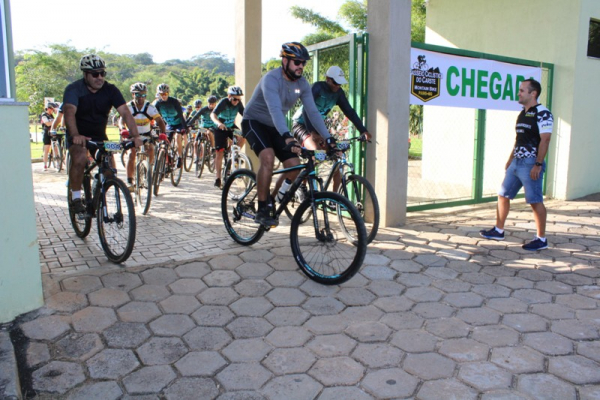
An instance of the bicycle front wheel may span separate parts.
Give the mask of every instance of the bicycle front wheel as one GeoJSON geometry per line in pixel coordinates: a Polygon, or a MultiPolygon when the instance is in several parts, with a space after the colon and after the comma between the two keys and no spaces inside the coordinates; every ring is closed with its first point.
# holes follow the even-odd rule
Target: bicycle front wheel
{"type": "Polygon", "coordinates": [[[290,239],[292,251],[294,258],[302,271],[311,279],[319,283],[329,285],[340,284],[352,278],[359,270],[366,254],[367,246],[367,236],[365,227],[360,215],[348,199],[338,194],[330,192],[315,193],[314,210],[311,202],[305,201],[299,206],[291,224],[290,239]],[[312,224],[302,224],[303,215],[312,211],[312,224]],[[339,213],[343,213],[343,221],[332,211],[332,207],[339,213]],[[352,239],[347,236],[346,231],[351,229],[353,234],[352,239]]]}
{"type": "Polygon", "coordinates": [[[164,178],[165,172],[165,163],[166,153],[162,148],[158,153],[155,163],[153,177],[153,193],[156,197],[158,195],[159,189],[161,183],[164,178]]]}
{"type": "Polygon", "coordinates": [[[142,212],[143,215],[146,215],[150,207],[152,194],[152,173],[150,169],[148,161],[144,160],[137,163],[136,172],[136,185],[135,190],[136,198],[136,202],[142,212]]]}
{"type": "Polygon", "coordinates": [[[182,174],[183,168],[183,161],[184,160],[180,161],[181,159],[177,153],[175,153],[172,159],[173,161],[171,174],[170,176],[172,185],[176,187],[177,187],[180,182],[182,174]]]}
{"type": "MultiPolygon", "coordinates": [[[[67,190],[68,210],[71,223],[76,235],[80,238],[85,238],[89,234],[91,227],[91,221],[92,217],[88,210],[84,213],[75,213],[72,204],[72,200],[71,191],[69,187],[67,190]]],[[[89,178],[84,177],[84,190],[81,190],[81,197],[83,204],[88,204],[88,198],[91,198],[89,178]]]]}
{"type": "Polygon", "coordinates": [[[207,158],[207,165],[209,172],[214,173],[216,169],[216,163],[215,165],[216,159],[216,153],[213,147],[208,145],[206,150],[208,154],[207,158]]]}
{"type": "Polygon", "coordinates": [[[188,141],[188,142],[185,147],[183,153],[183,165],[185,169],[186,172],[189,172],[191,170],[194,160],[194,146],[192,141],[188,141]]]}
{"type": "Polygon", "coordinates": [[[204,168],[206,162],[205,158],[206,158],[205,144],[201,141],[199,141],[196,150],[197,154],[196,167],[196,174],[197,178],[201,178],[204,168]]]}
{"type": "Polygon", "coordinates": [[[124,148],[121,153],[121,162],[124,168],[125,167],[126,169],[130,154],[131,154],[130,149],[125,150],[124,148]]]}
{"type": "Polygon", "coordinates": [[[115,178],[108,178],[103,185],[103,192],[100,204],[97,211],[97,220],[98,232],[101,245],[108,259],[115,263],[121,263],[128,259],[133,249],[136,235],[136,222],[134,206],[129,190],[125,184],[120,180],[115,178]]]}
{"type": "Polygon", "coordinates": [[[245,245],[250,245],[257,242],[264,234],[265,228],[254,222],[254,219],[258,208],[258,204],[256,182],[256,175],[250,170],[241,169],[232,174],[223,187],[221,203],[223,220],[228,234],[238,243],[245,245]]]}
{"type": "Polygon", "coordinates": [[[367,232],[367,240],[370,244],[377,235],[380,219],[380,211],[377,197],[374,189],[367,179],[359,175],[348,175],[345,180],[345,185],[340,185],[338,192],[350,200],[358,211],[365,224],[367,232]]]}

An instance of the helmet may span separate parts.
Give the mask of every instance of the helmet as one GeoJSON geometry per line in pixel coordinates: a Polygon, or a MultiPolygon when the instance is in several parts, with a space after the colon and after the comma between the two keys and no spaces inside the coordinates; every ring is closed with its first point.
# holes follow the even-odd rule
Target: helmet
{"type": "Polygon", "coordinates": [[[280,57],[284,57],[292,59],[310,60],[310,56],[307,49],[300,43],[296,42],[283,43],[280,54],[280,57]]]}
{"type": "Polygon", "coordinates": [[[194,101],[194,107],[198,107],[202,105],[202,101],[199,99],[198,99],[194,101]]]}
{"type": "Polygon", "coordinates": [[[89,54],[82,57],[80,61],[80,69],[83,71],[88,71],[102,69],[107,68],[104,60],[98,56],[94,54],[89,54]]]}
{"type": "Polygon", "coordinates": [[[130,86],[130,92],[132,93],[145,92],[147,91],[147,87],[144,83],[138,82],[136,82],[130,86]]]}
{"type": "Polygon", "coordinates": [[[241,88],[238,86],[230,86],[227,91],[227,94],[230,95],[239,96],[243,96],[243,92],[241,88]]]}
{"type": "Polygon", "coordinates": [[[58,103],[50,102],[48,104],[47,102],[46,108],[50,108],[57,109],[59,107],[58,103]]]}
{"type": "Polygon", "coordinates": [[[336,66],[331,66],[327,71],[325,75],[330,78],[334,80],[339,85],[348,83],[346,79],[345,78],[343,70],[340,67],[336,66]]]}
{"type": "Polygon", "coordinates": [[[157,94],[160,93],[168,93],[170,92],[170,88],[169,87],[166,83],[162,83],[157,86],[157,94]]]}
{"type": "Polygon", "coordinates": [[[212,95],[207,98],[207,102],[210,104],[212,104],[216,103],[218,99],[217,98],[216,96],[212,95]]]}

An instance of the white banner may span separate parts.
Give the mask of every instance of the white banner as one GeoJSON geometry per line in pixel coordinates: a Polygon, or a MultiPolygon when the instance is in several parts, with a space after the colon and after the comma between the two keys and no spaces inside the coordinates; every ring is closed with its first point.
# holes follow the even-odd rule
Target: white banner
{"type": "Polygon", "coordinates": [[[541,83],[542,69],[483,59],[464,57],[411,48],[410,104],[425,105],[431,105],[485,109],[510,110],[517,111],[522,108],[518,103],[518,95],[519,85],[523,80],[532,78],[541,83]]]}

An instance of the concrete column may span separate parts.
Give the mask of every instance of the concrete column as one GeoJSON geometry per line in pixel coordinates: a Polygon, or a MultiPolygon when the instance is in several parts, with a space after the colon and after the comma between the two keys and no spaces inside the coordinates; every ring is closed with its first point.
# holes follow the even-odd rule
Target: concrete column
{"type": "Polygon", "coordinates": [[[411,0],[378,0],[368,2],[369,63],[368,82],[368,123],[370,132],[374,135],[374,144],[367,147],[367,178],[374,183],[381,211],[381,226],[393,227],[403,224],[406,219],[408,161],[409,97],[409,88],[411,32],[411,0]]]}
{"type": "MultiPolygon", "coordinates": [[[[244,93],[244,105],[248,102],[253,93],[255,88],[261,77],[261,70],[262,66],[261,61],[262,15],[262,0],[236,0],[236,21],[235,79],[236,85],[240,86],[244,93]]],[[[253,151],[246,145],[245,150],[250,157],[256,171],[258,168],[259,162],[253,151]]]]}

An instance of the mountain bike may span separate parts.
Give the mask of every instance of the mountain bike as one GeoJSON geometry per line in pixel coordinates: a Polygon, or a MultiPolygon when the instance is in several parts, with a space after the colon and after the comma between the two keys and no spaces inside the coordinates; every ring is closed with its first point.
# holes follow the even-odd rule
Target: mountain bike
{"type": "Polygon", "coordinates": [[[97,219],[98,234],[102,248],[108,259],[115,263],[122,263],[130,256],[134,246],[136,234],[136,222],[134,204],[129,190],[125,183],[116,177],[116,169],[112,167],[112,153],[122,150],[123,146],[127,148],[135,147],[133,142],[121,143],[88,141],[86,146],[89,151],[95,154],[94,161],[89,163],[84,170],[82,200],[87,210],[82,213],[76,213],[72,203],[71,189],[67,189],[67,197],[70,221],[78,237],[84,238],[90,233],[92,217],[97,219]],[[92,172],[97,166],[98,170],[92,182],[92,172]]]}
{"type": "Polygon", "coordinates": [[[159,190],[160,184],[166,177],[170,177],[172,185],[176,187],[180,182],[183,169],[181,165],[179,167],[179,157],[176,146],[175,140],[170,141],[167,134],[161,134],[160,133],[155,151],[156,156],[153,174],[153,192],[157,197],[159,190]]]}
{"type": "MultiPolygon", "coordinates": [[[[151,204],[153,187],[152,172],[149,160],[149,155],[146,151],[146,144],[136,151],[136,161],[134,177],[134,186],[135,202],[142,212],[145,216],[149,210],[151,204]]],[[[145,143],[152,140],[150,137],[142,137],[142,139],[145,143]]]]}
{"type": "MultiPolygon", "coordinates": [[[[332,160],[333,164],[321,189],[327,191],[333,182],[334,175],[339,171],[341,181],[337,192],[351,201],[359,212],[365,223],[369,244],[373,241],[377,234],[380,221],[380,210],[376,193],[372,185],[362,176],[355,174],[354,165],[348,161],[346,154],[351,148],[352,144],[358,142],[366,142],[360,136],[345,140],[341,140],[337,142],[337,152],[327,156],[327,159],[332,160]]],[[[292,198],[285,210],[287,216],[291,219],[295,213],[295,209],[300,205],[306,196],[305,191],[302,187],[295,194],[294,198],[292,198]]],[[[318,168],[316,172],[320,172],[318,168]]]]}
{"type": "Polygon", "coordinates": [[[64,134],[58,133],[54,133],[51,130],[51,144],[48,156],[47,166],[52,165],[58,172],[62,171],[64,163],[64,155],[62,143],[65,141],[64,134]]]}
{"type": "Polygon", "coordinates": [[[208,134],[208,130],[204,128],[199,128],[194,142],[196,158],[195,163],[195,170],[197,178],[201,178],[203,171],[205,166],[208,166],[210,156],[209,156],[212,151],[212,146],[209,139],[208,134]]]}
{"type": "MultiPolygon", "coordinates": [[[[306,163],[293,167],[275,171],[274,175],[300,169],[299,175],[288,189],[274,212],[274,217],[279,218],[299,187],[307,179],[309,183],[308,197],[297,208],[291,222],[290,239],[293,256],[301,270],[312,280],[327,285],[339,284],[348,280],[358,272],[366,254],[367,244],[367,236],[364,223],[359,213],[350,201],[337,193],[320,191],[320,184],[315,176],[315,163],[313,156],[318,162],[325,159],[325,151],[313,151],[302,148],[302,155],[307,159],[306,163]],[[308,219],[302,218],[309,213],[308,219]]],[[[222,216],[227,231],[234,241],[243,245],[255,244],[270,228],[254,222],[258,206],[256,176],[254,172],[243,168],[232,173],[225,183],[221,199],[222,216]]]]}
{"type": "Polygon", "coordinates": [[[195,152],[193,131],[190,129],[186,132],[187,138],[187,142],[183,150],[183,165],[186,172],[188,172],[191,170],[194,163],[194,154],[195,152]]]}
{"type": "Polygon", "coordinates": [[[230,175],[235,171],[239,169],[245,169],[252,170],[252,164],[249,158],[246,154],[241,151],[241,147],[238,144],[238,138],[241,137],[241,130],[233,130],[233,138],[232,143],[229,149],[225,150],[225,153],[223,157],[223,181],[227,180],[230,175]]]}

